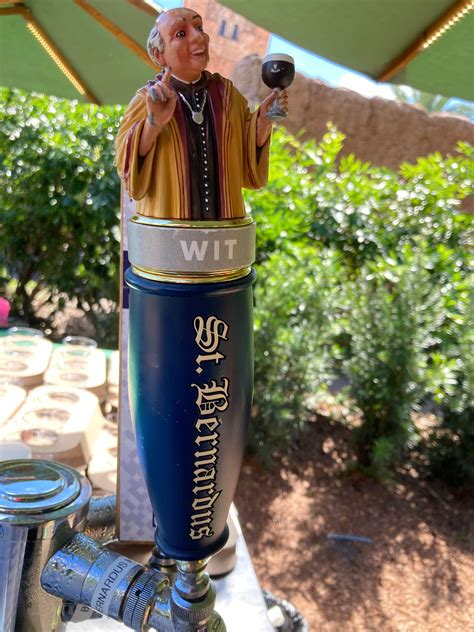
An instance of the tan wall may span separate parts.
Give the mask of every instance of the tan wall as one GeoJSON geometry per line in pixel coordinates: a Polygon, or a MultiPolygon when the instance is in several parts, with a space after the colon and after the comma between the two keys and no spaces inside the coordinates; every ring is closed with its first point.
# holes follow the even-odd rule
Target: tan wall
{"type": "Polygon", "coordinates": [[[212,72],[218,72],[224,76],[230,77],[236,63],[252,53],[262,56],[266,53],[270,36],[269,32],[262,29],[230,10],[224,7],[214,0],[185,0],[184,5],[193,9],[202,16],[205,30],[210,35],[210,63],[208,69],[212,72]],[[225,35],[220,35],[220,30],[223,20],[226,24],[225,35]],[[236,26],[238,31],[237,39],[231,38],[236,26]]]}
{"type": "MultiPolygon", "coordinates": [[[[380,98],[366,98],[348,89],[331,87],[323,82],[298,74],[289,91],[290,111],[286,126],[291,133],[297,133],[302,129],[306,130],[306,136],[319,140],[325,132],[327,122],[331,120],[347,137],[343,153],[354,153],[358,158],[379,165],[395,168],[403,161],[415,162],[418,157],[437,151],[445,154],[454,152],[457,142],[461,140],[474,144],[474,125],[465,118],[441,113],[431,115],[419,108],[380,98]]],[[[261,58],[253,54],[237,64],[231,77],[237,87],[247,98],[252,105],[259,103],[268,92],[260,77],[261,67],[261,58]]]]}

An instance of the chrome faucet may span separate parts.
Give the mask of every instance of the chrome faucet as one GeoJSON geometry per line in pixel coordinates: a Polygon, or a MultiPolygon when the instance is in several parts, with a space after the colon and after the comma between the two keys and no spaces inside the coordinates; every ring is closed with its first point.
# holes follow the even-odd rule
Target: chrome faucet
{"type": "Polygon", "coordinates": [[[132,630],[158,630],[164,632],[225,632],[225,626],[220,616],[214,611],[215,589],[205,570],[207,560],[176,562],[175,572],[169,572],[170,561],[155,553],[151,566],[144,566],[109,549],[83,533],[91,496],[90,483],[73,469],[58,463],[37,460],[5,461],[0,466],[0,628],[4,632],[62,632],[81,608],[88,618],[106,616],[121,622],[132,630]]]}

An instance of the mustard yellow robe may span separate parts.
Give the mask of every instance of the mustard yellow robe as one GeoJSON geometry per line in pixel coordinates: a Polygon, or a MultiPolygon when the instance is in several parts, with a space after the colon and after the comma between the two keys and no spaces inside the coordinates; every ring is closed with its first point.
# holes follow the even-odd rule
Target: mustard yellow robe
{"type": "MultiPolygon", "coordinates": [[[[118,171],[130,196],[137,202],[136,207],[138,213],[145,216],[168,219],[191,219],[189,165],[183,104],[178,98],[174,115],[166,127],[161,131],[138,171],[138,151],[141,132],[147,115],[146,102],[147,87],[139,89],[129,105],[122,120],[116,140],[117,164],[118,171]]],[[[245,215],[241,187],[257,189],[266,185],[268,178],[269,152],[270,139],[257,151],[256,135],[258,111],[251,114],[245,99],[229,80],[217,74],[208,74],[208,102],[214,125],[217,146],[220,188],[220,215],[222,219],[239,218],[245,215]]]]}

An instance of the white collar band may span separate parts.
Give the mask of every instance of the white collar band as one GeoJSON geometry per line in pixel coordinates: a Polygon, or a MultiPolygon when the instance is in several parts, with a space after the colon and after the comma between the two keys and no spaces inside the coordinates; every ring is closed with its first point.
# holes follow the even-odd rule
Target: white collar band
{"type": "Polygon", "coordinates": [[[202,76],[202,72],[199,78],[194,81],[190,82],[180,78],[174,74],[172,73],[171,72],[171,76],[177,80],[181,82],[189,85],[198,83],[201,80],[202,76]]]}

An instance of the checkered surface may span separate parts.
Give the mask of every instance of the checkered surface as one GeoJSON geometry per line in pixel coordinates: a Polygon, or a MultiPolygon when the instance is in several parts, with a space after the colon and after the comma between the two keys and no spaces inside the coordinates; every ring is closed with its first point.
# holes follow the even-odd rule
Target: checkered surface
{"type": "MultiPolygon", "coordinates": [[[[120,373],[120,410],[119,470],[118,493],[119,508],[118,529],[120,541],[141,542],[154,542],[153,514],[148,494],[138,458],[128,396],[127,371],[128,341],[129,317],[128,309],[123,304],[121,308],[120,373]]],[[[126,255],[127,242],[126,227],[128,219],[134,212],[134,203],[126,196],[122,196],[122,254],[126,255]]],[[[128,257],[122,256],[123,260],[127,261],[128,257]]]]}

